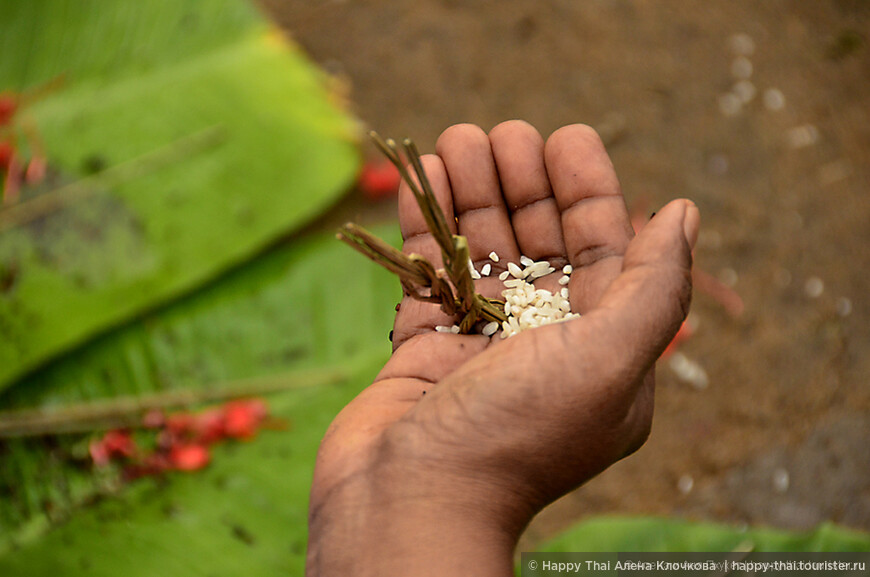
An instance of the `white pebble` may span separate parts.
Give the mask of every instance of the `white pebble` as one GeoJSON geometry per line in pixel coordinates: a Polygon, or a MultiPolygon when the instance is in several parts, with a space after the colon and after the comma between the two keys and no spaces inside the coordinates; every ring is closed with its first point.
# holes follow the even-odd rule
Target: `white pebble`
{"type": "Polygon", "coordinates": [[[778,468],[773,473],[772,483],[775,491],[779,493],[785,493],[788,489],[790,485],[790,477],[788,471],[783,468],[778,468]]]}
{"type": "Polygon", "coordinates": [[[755,86],[750,80],[742,80],[733,85],[732,92],[740,98],[741,102],[745,104],[751,101],[755,96],[757,91],[755,86]]]}
{"type": "Polygon", "coordinates": [[[732,268],[727,267],[720,270],[718,276],[719,280],[724,284],[729,287],[734,287],[737,283],[739,279],[738,273],[732,268]]]}
{"type": "Polygon", "coordinates": [[[743,104],[738,96],[729,92],[730,93],[723,94],[719,96],[718,101],[720,112],[724,115],[730,117],[735,116],[741,112],[743,104]]]}
{"type": "Polygon", "coordinates": [[[824,290],[824,283],[821,278],[815,277],[811,277],[805,282],[804,289],[805,293],[808,297],[813,298],[817,298],[823,294],[824,290]]]}
{"type": "Polygon", "coordinates": [[[851,300],[845,297],[842,297],[837,300],[836,304],[836,308],[838,315],[842,317],[846,317],[850,315],[852,311],[852,304],[851,300]]]}
{"type": "Polygon", "coordinates": [[[729,38],[728,43],[731,50],[734,54],[742,56],[749,56],[753,54],[755,49],[755,43],[751,36],[743,32],[739,33],[735,33],[729,38]]]}
{"type": "Polygon", "coordinates": [[[732,61],[731,69],[731,73],[734,78],[744,80],[750,78],[753,72],[753,66],[751,61],[744,56],[739,56],[732,61]]]}
{"type": "Polygon", "coordinates": [[[681,380],[688,383],[696,389],[701,390],[706,389],[709,385],[709,378],[705,370],[699,364],[688,357],[680,351],[676,351],[671,355],[668,365],[681,380]]]}
{"type": "Polygon", "coordinates": [[[488,256],[493,262],[497,263],[499,262],[499,258],[498,254],[494,251],[491,251],[488,256]]]}
{"type": "Polygon", "coordinates": [[[684,475],[679,478],[677,485],[678,489],[681,494],[685,495],[689,494],[692,490],[694,485],[694,479],[689,475],[684,475]]]}
{"type": "Polygon", "coordinates": [[[491,267],[490,263],[485,263],[482,267],[480,273],[481,275],[485,276],[489,276],[491,271],[491,267]]]}
{"type": "Polygon", "coordinates": [[[804,148],[816,144],[819,137],[819,131],[813,124],[806,124],[790,129],[786,134],[786,140],[789,146],[794,149],[804,148]]]}
{"type": "Polygon", "coordinates": [[[765,90],[762,98],[765,108],[771,111],[778,111],[784,108],[785,104],[785,98],[783,93],[779,89],[774,88],[765,90]]]}

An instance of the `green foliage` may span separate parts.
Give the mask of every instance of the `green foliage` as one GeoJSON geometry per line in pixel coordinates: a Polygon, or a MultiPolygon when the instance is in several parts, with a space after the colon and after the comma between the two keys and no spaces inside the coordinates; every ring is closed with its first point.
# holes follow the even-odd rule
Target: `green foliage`
{"type": "MultiPolygon", "coordinates": [[[[284,466],[263,463],[259,440],[230,453],[241,467],[272,472],[264,482],[278,492],[296,495],[295,507],[304,509],[314,453],[326,424],[367,380],[390,353],[388,338],[394,305],[400,297],[399,285],[390,273],[373,265],[334,239],[331,234],[285,243],[199,292],[113,332],[64,357],[9,389],[0,399],[3,408],[34,406],[55,407],[122,394],[149,393],[170,389],[192,389],[262,375],[281,375],[324,366],[344,372],[344,384],[284,393],[277,407],[293,406],[295,411],[283,413],[293,424],[291,433],[265,433],[264,438],[287,446],[293,460],[284,466]]],[[[0,473],[0,549],[28,540],[28,532],[40,533],[53,520],[78,519],[77,506],[111,489],[110,479],[96,477],[73,458],[82,452],[82,440],[75,437],[51,441],[15,439],[4,442],[4,467],[0,473]]],[[[378,231],[395,242],[396,230],[378,231]]],[[[230,511],[235,506],[231,500],[221,499],[230,511]]],[[[215,465],[220,468],[221,455],[215,456],[215,465]]]]}
{"type": "Polygon", "coordinates": [[[729,552],[737,549],[744,550],[782,552],[792,551],[813,552],[870,551],[870,534],[849,530],[827,523],[807,532],[795,532],[756,527],[739,529],[734,527],[719,524],[650,517],[603,517],[585,521],[539,547],[537,551],[552,552],[729,552]]]}
{"type": "MultiPolygon", "coordinates": [[[[27,222],[15,223],[11,212],[0,212],[0,269],[7,270],[0,306],[0,389],[52,357],[104,331],[190,291],[262,250],[277,238],[302,225],[327,208],[346,190],[359,164],[354,123],[333,105],[320,73],[275,32],[268,32],[253,10],[240,1],[134,3],[119,1],[86,3],[40,0],[15,4],[7,18],[0,20],[0,36],[8,46],[0,73],[0,89],[32,87],[63,72],[65,82],[16,114],[19,127],[35,126],[48,158],[49,176],[42,189],[65,189],[57,208],[27,222]]],[[[25,195],[55,194],[38,189],[25,195]]]]}
{"type": "Polygon", "coordinates": [[[223,575],[273,576],[303,575],[307,525],[307,500],[316,449],[324,430],[339,409],[369,380],[384,357],[379,355],[357,364],[346,384],[270,396],[270,410],[290,423],[289,431],[264,431],[252,442],[218,447],[207,470],[194,474],[172,474],[165,482],[139,481],[119,496],[103,500],[73,514],[67,522],[0,557],[0,574],[11,577],[67,576],[84,575],[90,576],[223,575]]]}

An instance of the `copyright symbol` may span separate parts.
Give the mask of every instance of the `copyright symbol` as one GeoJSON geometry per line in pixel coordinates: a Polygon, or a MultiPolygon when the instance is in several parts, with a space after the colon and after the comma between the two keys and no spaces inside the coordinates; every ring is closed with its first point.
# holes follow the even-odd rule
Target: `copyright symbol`
{"type": "Polygon", "coordinates": [[[530,560],[528,564],[530,570],[534,570],[533,571],[537,569],[538,564],[536,560],[530,560]]]}

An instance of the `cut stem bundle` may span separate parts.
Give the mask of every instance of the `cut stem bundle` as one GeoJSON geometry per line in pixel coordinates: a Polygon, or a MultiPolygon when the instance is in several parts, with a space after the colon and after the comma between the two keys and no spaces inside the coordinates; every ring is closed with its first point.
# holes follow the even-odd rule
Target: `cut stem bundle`
{"type": "Polygon", "coordinates": [[[397,169],[416,200],[427,225],[440,248],[444,269],[437,269],[423,256],[416,254],[406,255],[356,224],[348,223],[340,228],[337,237],[358,251],[399,276],[405,294],[424,302],[439,303],[445,313],[452,316],[461,315],[459,326],[461,334],[470,333],[479,320],[503,322],[507,319],[503,309],[504,303],[476,293],[471,273],[468,243],[465,237],[451,233],[445,215],[438,204],[430,183],[424,171],[418,150],[410,138],[403,141],[403,148],[416,177],[416,181],[407,169],[393,140],[384,140],[372,131],[371,136],[377,146],[397,169]]]}

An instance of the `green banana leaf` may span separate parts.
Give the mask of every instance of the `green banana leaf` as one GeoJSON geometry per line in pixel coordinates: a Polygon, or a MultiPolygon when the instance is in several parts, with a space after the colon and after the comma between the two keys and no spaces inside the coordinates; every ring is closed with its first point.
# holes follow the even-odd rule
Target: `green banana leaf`
{"type": "Polygon", "coordinates": [[[359,364],[342,385],[271,395],[270,412],[290,422],[289,431],[264,431],[248,443],[216,447],[208,470],[193,474],[173,474],[161,481],[140,480],[123,493],[71,514],[69,520],[45,534],[19,538],[17,545],[0,556],[0,574],[8,577],[73,576],[143,576],[166,575],[205,576],[286,576],[303,574],[307,529],[307,501],[317,444],[330,420],[372,376],[384,356],[359,364]]]}
{"type": "Polygon", "coordinates": [[[40,142],[48,161],[47,179],[38,187],[24,188],[22,201],[0,211],[0,390],[60,353],[189,292],[248,259],[327,209],[349,187],[359,164],[354,121],[334,103],[321,73],[295,48],[269,27],[250,5],[240,0],[126,2],[122,0],[32,0],[2,3],[0,91],[13,89],[27,97],[15,117],[17,140],[25,154],[33,154],[40,142]]]}
{"type": "Polygon", "coordinates": [[[840,527],[832,523],[825,523],[808,532],[798,532],[762,527],[739,528],[720,524],[653,517],[601,517],[584,521],[537,548],[541,552],[728,552],[736,550],[764,552],[863,552],[870,551],[870,534],[840,527]]]}
{"type": "MultiPolygon", "coordinates": [[[[244,568],[249,575],[301,574],[306,528],[306,501],[316,449],[329,421],[372,377],[389,355],[389,335],[394,307],[401,295],[397,279],[328,235],[322,235],[286,242],[206,288],[92,342],[31,375],[0,396],[0,409],[40,406],[61,408],[71,403],[126,394],[145,394],[167,390],[200,388],[262,375],[289,376],[323,367],[339,374],[341,382],[292,390],[269,396],[271,413],[288,421],[289,431],[265,431],[253,442],[218,447],[208,470],[194,475],[172,474],[163,483],[137,482],[117,495],[117,478],[103,478],[72,458],[82,451],[83,439],[75,436],[46,439],[7,439],[0,444],[4,465],[0,472],[0,575],[115,574],[218,575],[236,574],[244,568]]],[[[393,226],[377,233],[396,243],[397,230],[393,226]]]]}

